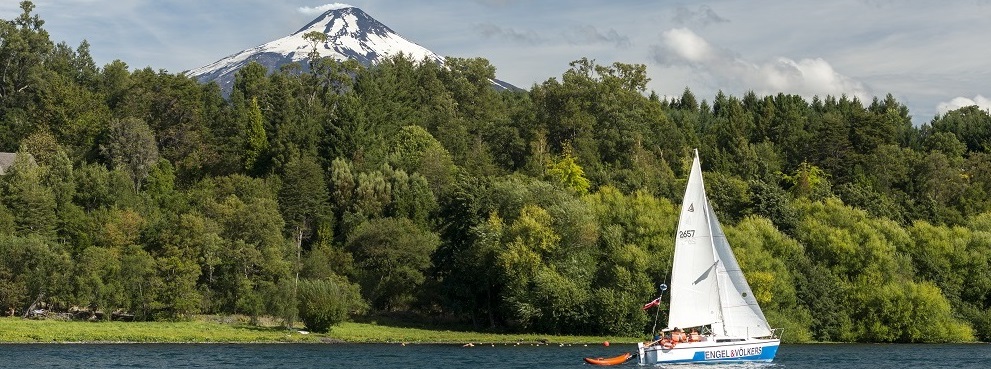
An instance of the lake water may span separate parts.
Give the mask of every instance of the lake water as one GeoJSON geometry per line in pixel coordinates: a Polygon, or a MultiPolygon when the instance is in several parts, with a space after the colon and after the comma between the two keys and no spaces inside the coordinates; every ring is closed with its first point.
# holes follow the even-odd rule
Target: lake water
{"type": "MultiPolygon", "coordinates": [[[[593,368],[582,361],[585,356],[613,356],[626,351],[635,351],[634,345],[544,346],[482,345],[467,348],[454,345],[309,344],[1,344],[0,349],[0,368],[322,368],[355,368],[362,369],[385,368],[471,368],[494,369],[529,368],[593,368]]],[[[679,365],[675,368],[707,368],[818,369],[827,368],[868,369],[953,368],[979,369],[991,368],[991,344],[943,345],[901,345],[823,344],[819,345],[782,345],[774,362],[769,364],[679,365]]],[[[634,360],[621,368],[639,367],[634,360]]]]}

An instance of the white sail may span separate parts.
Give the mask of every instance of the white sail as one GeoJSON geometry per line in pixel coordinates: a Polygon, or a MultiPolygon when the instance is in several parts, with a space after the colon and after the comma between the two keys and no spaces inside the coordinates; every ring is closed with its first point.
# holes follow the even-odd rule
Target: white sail
{"type": "Polygon", "coordinates": [[[671,298],[668,328],[712,325],[716,334],[739,337],[759,337],[771,335],[771,330],[737,262],[715,214],[709,204],[705,191],[697,151],[694,158],[682,207],[676,240],[671,282],[671,298]]]}
{"type": "Polygon", "coordinates": [[[772,332],[740,267],[739,266],[714,212],[708,206],[709,220],[713,235],[713,247],[719,260],[717,271],[722,313],[724,334],[728,336],[741,337],[757,337],[770,336],[772,332]]]}
{"type": "Polygon", "coordinates": [[[712,246],[712,239],[706,210],[708,206],[698,159],[696,154],[691,170],[682,206],[676,239],[671,281],[671,294],[668,327],[693,327],[711,324],[721,320],[719,297],[717,286],[716,258],[712,246]]]}

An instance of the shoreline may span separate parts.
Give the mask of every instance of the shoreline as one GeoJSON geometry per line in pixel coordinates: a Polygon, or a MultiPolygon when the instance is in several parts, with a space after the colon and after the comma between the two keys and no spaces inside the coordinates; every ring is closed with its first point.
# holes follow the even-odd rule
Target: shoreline
{"type": "Polygon", "coordinates": [[[594,336],[562,336],[527,333],[514,334],[459,331],[440,328],[415,328],[369,323],[346,322],[334,327],[327,333],[301,332],[301,327],[290,330],[276,325],[251,325],[235,318],[208,316],[199,316],[188,321],[168,322],[103,322],[36,320],[13,317],[0,318],[0,344],[283,344],[287,343],[324,344],[426,344],[459,345],[470,343],[486,345],[600,345],[607,341],[615,344],[634,343],[639,339],[632,337],[594,336]]]}
{"type": "MultiPolygon", "coordinates": [[[[556,346],[602,346],[606,342],[617,345],[637,344],[641,339],[634,337],[604,336],[571,336],[528,333],[493,333],[453,330],[441,328],[417,328],[382,325],[372,322],[362,323],[346,322],[332,328],[329,333],[301,333],[302,327],[289,330],[279,326],[267,325],[250,325],[234,317],[198,316],[189,321],[169,322],[103,322],[36,320],[13,317],[0,317],[0,345],[32,345],[39,344],[72,345],[175,344],[191,345],[202,344],[214,345],[235,344],[286,344],[349,345],[358,344],[411,345],[465,345],[470,343],[476,346],[556,346]]],[[[781,343],[789,345],[820,344],[845,344],[890,345],[916,344],[927,345],[952,344],[990,344],[987,342],[914,343],[811,342],[803,343],[781,343]]]]}

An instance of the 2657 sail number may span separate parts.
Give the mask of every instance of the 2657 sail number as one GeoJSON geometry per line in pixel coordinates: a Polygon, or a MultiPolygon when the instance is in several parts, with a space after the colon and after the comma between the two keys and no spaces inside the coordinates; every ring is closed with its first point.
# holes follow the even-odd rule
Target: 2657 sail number
{"type": "Polygon", "coordinates": [[[679,232],[679,238],[685,238],[694,237],[695,230],[685,230],[679,232]]]}

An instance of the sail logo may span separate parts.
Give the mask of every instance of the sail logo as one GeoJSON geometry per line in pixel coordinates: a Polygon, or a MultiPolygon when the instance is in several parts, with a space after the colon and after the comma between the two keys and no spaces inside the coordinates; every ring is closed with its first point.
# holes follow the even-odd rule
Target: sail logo
{"type": "Polygon", "coordinates": [[[761,355],[763,347],[749,347],[751,348],[729,349],[704,351],[705,360],[726,359],[748,356],[754,356],[761,355]]]}
{"type": "Polygon", "coordinates": [[[690,204],[687,210],[689,212],[694,212],[694,204],[690,204]]]}

